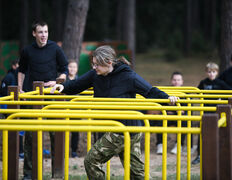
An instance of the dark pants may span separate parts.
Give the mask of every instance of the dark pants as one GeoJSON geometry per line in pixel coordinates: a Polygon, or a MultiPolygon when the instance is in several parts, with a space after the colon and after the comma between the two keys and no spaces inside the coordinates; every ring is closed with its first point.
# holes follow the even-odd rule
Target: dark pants
{"type": "Polygon", "coordinates": [[[77,152],[79,140],[79,133],[77,132],[72,132],[71,135],[71,146],[72,152],[77,152]]]}
{"type": "MultiPolygon", "coordinates": [[[[163,121],[150,121],[150,126],[163,126],[163,121]]],[[[159,145],[157,144],[162,144],[162,141],[163,135],[159,133],[157,133],[157,140],[156,144],[159,145]]],[[[177,127],[177,121],[168,121],[168,128],[169,126],[173,126],[177,127]]],[[[187,134],[181,134],[181,144],[183,147],[185,139],[186,135],[187,134]]],[[[182,121],[181,126],[183,127],[187,127],[187,121],[182,121]]]]}
{"type": "Polygon", "coordinates": [[[98,132],[94,132],[94,145],[97,141],[98,140],[106,133],[98,132]]]}
{"type": "MultiPolygon", "coordinates": [[[[26,175],[32,175],[32,140],[33,142],[32,136],[32,132],[26,131],[25,133],[24,150],[24,163],[23,174],[26,175]]],[[[51,144],[51,148],[52,162],[52,166],[53,168],[54,160],[54,132],[49,132],[51,144]]]]}

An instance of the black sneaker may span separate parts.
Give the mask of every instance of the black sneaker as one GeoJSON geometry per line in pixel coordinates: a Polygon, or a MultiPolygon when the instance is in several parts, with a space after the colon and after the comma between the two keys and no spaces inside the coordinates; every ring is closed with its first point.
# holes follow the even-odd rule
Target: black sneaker
{"type": "Polygon", "coordinates": [[[32,176],[29,174],[25,175],[24,176],[22,179],[23,180],[32,180],[32,176]]]}
{"type": "Polygon", "coordinates": [[[200,156],[198,155],[192,162],[193,165],[201,163],[200,162],[200,156]]]}

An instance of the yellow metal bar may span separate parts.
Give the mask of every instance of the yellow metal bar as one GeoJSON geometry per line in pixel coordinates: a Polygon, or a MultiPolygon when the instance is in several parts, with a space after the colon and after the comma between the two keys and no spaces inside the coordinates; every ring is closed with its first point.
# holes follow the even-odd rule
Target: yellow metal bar
{"type": "Polygon", "coordinates": [[[8,180],[8,132],[9,131],[5,130],[3,132],[3,142],[2,147],[3,145],[2,152],[2,158],[3,156],[2,162],[3,166],[2,168],[3,180],[8,180]]]}
{"type": "MultiPolygon", "coordinates": [[[[166,180],[167,176],[167,132],[162,132],[163,134],[162,133],[163,141],[163,147],[162,162],[163,160],[162,169],[162,179],[165,180],[166,180]]],[[[167,128],[167,121],[166,117],[164,121],[163,119],[163,128],[167,128]]],[[[164,116],[168,116],[167,115],[166,111],[162,111],[162,114],[164,114],[164,116]]]]}
{"type": "MultiPolygon", "coordinates": [[[[176,179],[179,180],[180,180],[181,168],[181,133],[177,133],[177,162],[176,173],[177,171],[176,175],[176,179]]],[[[180,128],[181,128],[181,120],[177,120],[177,127],[180,128]]],[[[182,114],[182,112],[181,111],[177,111],[178,116],[181,116],[182,114]]],[[[180,103],[176,103],[178,107],[179,105],[179,107],[181,106],[180,103]]]]}
{"type": "MultiPolygon", "coordinates": [[[[149,99],[141,98],[143,99],[124,98],[98,98],[92,97],[80,96],[74,95],[76,96],[64,95],[27,95],[23,97],[24,99],[28,98],[29,99],[71,99],[75,98],[75,101],[84,100],[87,98],[90,100],[95,101],[100,101],[119,102],[142,102],[150,102],[163,103],[167,103],[171,102],[167,99],[149,99]]],[[[201,94],[197,95],[195,94],[191,95],[187,94],[181,94],[177,96],[179,97],[186,98],[227,98],[231,97],[231,95],[205,95],[201,94]]],[[[228,104],[228,100],[204,100],[205,103],[210,104],[210,103],[215,104],[219,104],[217,103],[224,104],[228,104]],[[219,102],[224,102],[222,103],[219,102]]],[[[178,100],[179,103],[188,103],[190,102],[195,103],[199,103],[203,101],[199,100],[187,100],[181,99],[183,100],[178,100]]],[[[28,102],[24,101],[21,102],[27,103],[28,102]]],[[[63,102],[64,104],[64,101],[60,101],[63,102]]]]}
{"type": "Polygon", "coordinates": [[[106,169],[107,167],[106,175],[107,173],[106,178],[108,180],[110,180],[110,161],[111,160],[107,161],[107,166],[106,169]]]}
{"type": "MultiPolygon", "coordinates": [[[[146,132],[145,135],[145,149],[144,147],[145,151],[145,163],[144,168],[145,174],[144,178],[145,180],[149,180],[149,176],[150,162],[150,132],[146,132]]],[[[150,127],[150,124],[148,120],[144,120],[145,127],[150,127]]]]}
{"type": "Polygon", "coordinates": [[[156,86],[157,88],[162,89],[175,89],[180,90],[185,89],[196,90],[200,90],[196,87],[186,86],[176,87],[178,86],[156,86]]]}
{"type": "MultiPolygon", "coordinates": [[[[65,172],[64,179],[67,180],[69,179],[69,147],[70,137],[70,133],[69,131],[65,131],[65,166],[64,168],[65,172]]],[[[66,121],[69,121],[69,118],[66,118],[66,121]]]]}
{"type": "MultiPolygon", "coordinates": [[[[43,149],[43,145],[42,132],[40,129],[37,134],[37,154],[38,172],[37,171],[38,180],[42,180],[42,176],[43,160],[43,152],[42,154],[43,149]]],[[[43,119],[39,117],[38,120],[40,121],[43,119]]]]}
{"type": "Polygon", "coordinates": [[[85,118],[102,119],[106,118],[107,119],[112,119],[110,118],[116,119],[120,119],[122,118],[130,120],[142,119],[157,120],[161,120],[165,119],[170,120],[175,120],[179,119],[180,120],[184,120],[201,121],[201,116],[192,116],[190,117],[186,116],[168,115],[134,115],[128,114],[130,115],[120,114],[85,114],[87,113],[81,114],[83,113],[76,114],[70,113],[68,110],[65,114],[65,112],[61,112],[59,113],[55,112],[43,113],[43,111],[37,112],[39,113],[34,112],[33,114],[31,113],[18,113],[12,114],[7,117],[7,119],[13,119],[16,117],[39,117],[37,116],[50,118],[54,117],[61,118],[71,117],[69,118],[85,118]]]}
{"type": "MultiPolygon", "coordinates": [[[[200,149],[199,147],[200,151],[200,179],[202,180],[203,179],[202,172],[202,133],[199,133],[201,134],[197,137],[200,138],[200,149]]],[[[200,120],[199,126],[201,130],[202,128],[201,129],[202,126],[202,122],[200,120]]],[[[204,112],[202,111],[200,111],[200,116],[203,116],[204,112]]],[[[199,105],[202,107],[205,105],[202,103],[199,105]]],[[[204,100],[204,98],[201,98],[201,100],[204,100]]]]}
{"type": "MultiPolygon", "coordinates": [[[[46,125],[42,123],[38,126],[33,125],[32,120],[31,121],[27,126],[26,119],[24,124],[20,126],[18,122],[16,125],[12,124],[7,124],[1,125],[0,129],[3,130],[9,130],[13,131],[17,130],[22,131],[20,130],[31,131],[36,131],[40,130],[45,131],[60,131],[58,132],[67,131],[78,131],[85,132],[86,130],[90,131],[99,132],[106,132],[110,131],[115,132],[121,132],[125,129],[129,132],[133,133],[137,133],[141,132],[143,133],[147,132],[154,133],[187,133],[198,134],[202,133],[200,128],[181,128],[181,129],[174,127],[139,127],[129,126],[125,128],[117,127],[112,127],[112,125],[118,125],[119,122],[106,120],[95,120],[91,122],[95,123],[91,126],[86,127],[82,125],[83,126],[73,125],[62,126],[58,125],[46,125]],[[104,122],[109,123],[108,126],[98,126],[96,129],[97,124],[101,124],[106,123],[104,122]]],[[[86,120],[80,120],[83,121],[87,124],[89,124],[84,121],[86,120]]],[[[77,123],[80,124],[80,123],[81,122],[77,123]]],[[[90,122],[89,125],[91,125],[90,122]]]]}
{"type": "MultiPolygon", "coordinates": [[[[191,178],[191,142],[192,144],[191,139],[191,134],[189,133],[187,133],[187,180],[190,180],[191,178]]],[[[187,127],[190,128],[191,128],[191,122],[189,119],[187,122],[187,127]]],[[[188,111],[187,114],[188,116],[192,116],[191,111],[188,111]]],[[[191,106],[191,103],[188,103],[188,106],[191,106]]]]}
{"type": "Polygon", "coordinates": [[[125,146],[124,151],[124,180],[129,180],[130,178],[130,136],[128,132],[124,132],[124,142],[125,146]]]}

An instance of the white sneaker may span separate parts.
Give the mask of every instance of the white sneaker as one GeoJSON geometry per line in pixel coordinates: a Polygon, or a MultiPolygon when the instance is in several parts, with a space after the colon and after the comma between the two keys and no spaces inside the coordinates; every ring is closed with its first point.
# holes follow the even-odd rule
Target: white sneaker
{"type": "MultiPolygon", "coordinates": [[[[194,154],[197,149],[197,145],[193,145],[193,147],[191,149],[191,154],[194,154]]],[[[187,147],[185,145],[183,148],[183,155],[187,155],[187,147]]]]}
{"type": "Polygon", "coordinates": [[[157,147],[157,154],[162,154],[163,152],[163,145],[162,144],[158,144],[157,147]]]}
{"type": "MultiPolygon", "coordinates": [[[[172,154],[177,154],[177,142],[174,147],[171,151],[172,154]]],[[[182,150],[182,145],[181,147],[181,152],[182,150]]]]}
{"type": "Polygon", "coordinates": [[[197,149],[197,145],[193,145],[193,147],[191,149],[191,154],[194,154],[197,149]]]}

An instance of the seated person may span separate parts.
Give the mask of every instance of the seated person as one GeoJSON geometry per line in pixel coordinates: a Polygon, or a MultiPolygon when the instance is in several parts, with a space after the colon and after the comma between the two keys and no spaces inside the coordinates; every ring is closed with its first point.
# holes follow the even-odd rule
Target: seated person
{"type": "MultiPolygon", "coordinates": [[[[68,67],[69,73],[67,77],[67,81],[76,80],[78,77],[77,73],[78,71],[78,65],[76,61],[71,59],[70,61],[69,59],[68,67]]],[[[73,158],[77,157],[77,153],[79,138],[79,133],[77,132],[72,132],[71,135],[71,148],[72,152],[71,155],[73,158]]]]}
{"type": "MultiPolygon", "coordinates": [[[[219,68],[217,64],[212,62],[209,62],[206,66],[205,70],[206,72],[207,78],[204,79],[200,81],[200,84],[198,86],[199,89],[208,90],[222,90],[231,89],[231,87],[222,80],[217,78],[218,72],[219,72],[219,68]]],[[[196,164],[200,163],[200,139],[198,135],[198,143],[197,152],[197,156],[192,162],[192,164],[196,164]]],[[[204,106],[214,106],[216,105],[211,105],[207,104],[204,106]]],[[[211,112],[204,112],[207,113],[213,113],[211,112]]]]}
{"type": "MultiPolygon", "coordinates": [[[[171,85],[174,86],[178,86],[176,87],[182,86],[184,81],[183,82],[183,77],[182,73],[178,72],[173,72],[171,78],[171,85]]],[[[156,141],[157,147],[157,154],[162,154],[163,150],[162,143],[162,134],[157,133],[157,143],[156,141]]],[[[162,121],[150,121],[150,125],[153,126],[162,126],[162,121]]],[[[177,121],[168,121],[168,126],[177,126],[177,121]]],[[[181,137],[181,147],[182,145],[183,147],[186,135],[187,134],[182,134],[181,137]]],[[[177,152],[177,142],[171,151],[171,153],[176,154],[177,152]]],[[[160,111],[156,111],[150,110],[152,111],[147,111],[148,114],[160,114],[160,111]]],[[[177,115],[177,112],[175,111],[167,111],[167,114],[172,115],[177,115]]],[[[182,121],[181,126],[183,127],[187,127],[187,121],[182,121]]],[[[182,114],[186,114],[186,112],[182,112],[182,114]]]]}

